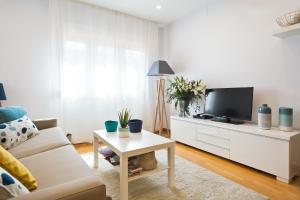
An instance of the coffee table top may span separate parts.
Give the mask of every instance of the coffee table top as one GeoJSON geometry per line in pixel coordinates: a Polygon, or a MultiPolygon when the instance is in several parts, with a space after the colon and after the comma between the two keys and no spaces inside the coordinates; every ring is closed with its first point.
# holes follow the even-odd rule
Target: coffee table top
{"type": "Polygon", "coordinates": [[[144,131],[143,129],[141,133],[129,133],[130,136],[127,138],[120,138],[118,134],[118,132],[110,132],[108,133],[105,129],[103,130],[98,130],[94,131],[94,137],[96,137],[106,144],[108,146],[116,153],[120,156],[123,155],[132,156],[137,155],[164,148],[166,148],[170,147],[176,143],[174,141],[158,135],[145,130],[144,131]]]}

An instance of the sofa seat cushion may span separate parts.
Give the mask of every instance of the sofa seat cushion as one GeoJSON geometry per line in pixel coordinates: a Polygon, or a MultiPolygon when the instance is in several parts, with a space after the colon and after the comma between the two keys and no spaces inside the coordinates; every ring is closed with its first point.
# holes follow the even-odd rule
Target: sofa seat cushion
{"type": "Polygon", "coordinates": [[[66,137],[63,132],[59,127],[54,127],[56,128],[51,128],[43,130],[40,131],[40,134],[9,150],[9,152],[15,156],[17,159],[22,158],[53,149],[64,146],[70,144],[69,140],[66,137]]]}
{"type": "Polygon", "coordinates": [[[20,159],[21,162],[30,170],[33,175],[37,180],[39,185],[37,190],[39,190],[78,179],[89,176],[96,175],[88,166],[85,162],[76,151],[72,145],[65,146],[27,157],[20,159]]]}

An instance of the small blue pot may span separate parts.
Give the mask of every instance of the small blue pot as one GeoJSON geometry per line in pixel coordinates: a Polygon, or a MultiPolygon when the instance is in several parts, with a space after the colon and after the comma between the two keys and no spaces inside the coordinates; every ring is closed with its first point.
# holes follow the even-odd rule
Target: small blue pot
{"type": "Polygon", "coordinates": [[[116,132],[117,130],[118,125],[118,121],[107,120],[109,121],[105,121],[105,127],[107,132],[116,132]]]}
{"type": "Polygon", "coordinates": [[[142,125],[143,121],[138,119],[131,119],[133,120],[129,120],[128,124],[129,128],[129,131],[132,133],[137,133],[141,132],[142,128],[142,125]]]}

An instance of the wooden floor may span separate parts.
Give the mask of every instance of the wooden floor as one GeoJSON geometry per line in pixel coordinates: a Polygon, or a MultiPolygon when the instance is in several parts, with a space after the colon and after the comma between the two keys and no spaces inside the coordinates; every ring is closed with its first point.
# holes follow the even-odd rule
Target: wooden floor
{"type": "MultiPolygon", "coordinates": [[[[272,200],[300,200],[300,177],[299,177],[289,184],[283,183],[276,180],[275,176],[270,175],[265,173],[245,166],[228,160],[208,153],[185,145],[177,143],[175,151],[177,155],[190,161],[231,180],[254,190],[269,197],[272,200]]],[[[79,153],[83,153],[92,152],[92,144],[79,144],[75,146],[79,153]]]]}

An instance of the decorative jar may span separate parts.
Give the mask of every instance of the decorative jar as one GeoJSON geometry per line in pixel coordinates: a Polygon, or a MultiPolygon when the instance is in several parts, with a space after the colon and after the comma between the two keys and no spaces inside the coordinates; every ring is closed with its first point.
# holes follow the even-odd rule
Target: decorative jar
{"type": "Polygon", "coordinates": [[[293,109],[291,108],[284,107],[280,107],[279,110],[279,129],[283,131],[292,131],[293,129],[293,109]]]}
{"type": "Polygon", "coordinates": [[[271,129],[272,124],[271,109],[267,104],[262,104],[258,109],[258,127],[264,130],[267,130],[271,129]]]}

